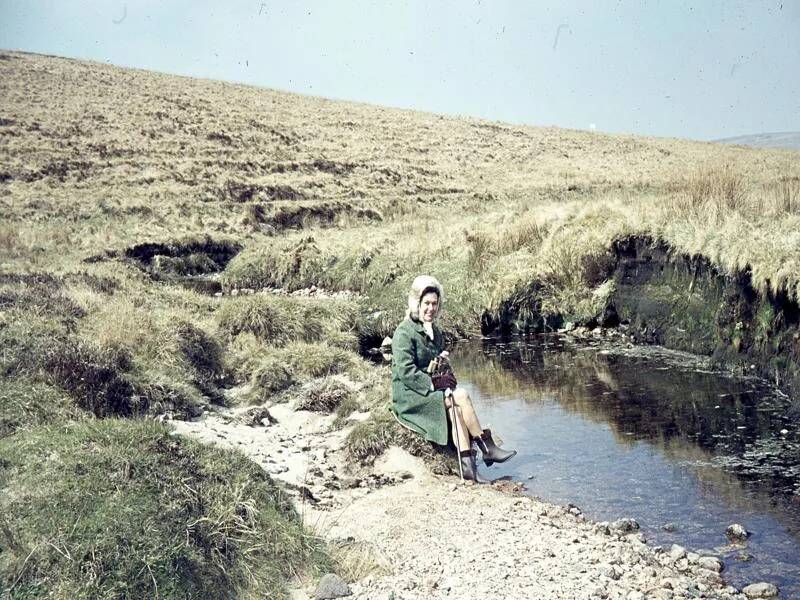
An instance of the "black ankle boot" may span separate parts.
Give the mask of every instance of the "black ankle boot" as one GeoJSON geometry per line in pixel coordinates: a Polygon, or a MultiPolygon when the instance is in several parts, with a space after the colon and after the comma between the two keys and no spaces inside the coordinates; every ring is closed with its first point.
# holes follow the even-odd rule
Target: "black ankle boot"
{"type": "Polygon", "coordinates": [[[516,455],[516,450],[507,451],[500,448],[496,445],[492,437],[490,429],[484,429],[481,436],[474,438],[482,452],[483,460],[487,467],[495,463],[502,463],[516,455]]]}
{"type": "Polygon", "coordinates": [[[491,483],[491,481],[484,478],[478,472],[476,460],[476,453],[473,449],[459,452],[459,458],[461,465],[461,471],[465,480],[471,480],[478,484],[482,484],[491,483]]]}

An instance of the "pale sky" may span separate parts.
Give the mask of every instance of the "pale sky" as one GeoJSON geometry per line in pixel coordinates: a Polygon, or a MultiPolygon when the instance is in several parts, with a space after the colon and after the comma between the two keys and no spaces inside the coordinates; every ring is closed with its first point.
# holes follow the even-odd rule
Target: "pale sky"
{"type": "Polygon", "coordinates": [[[239,82],[313,95],[449,114],[471,115],[506,122],[664,136],[709,139],[764,132],[800,131],[800,0],[769,1],[603,1],[589,2],[463,0],[210,2],[206,1],[63,1],[0,0],[0,48],[82,58],[151,70],[239,82]]]}

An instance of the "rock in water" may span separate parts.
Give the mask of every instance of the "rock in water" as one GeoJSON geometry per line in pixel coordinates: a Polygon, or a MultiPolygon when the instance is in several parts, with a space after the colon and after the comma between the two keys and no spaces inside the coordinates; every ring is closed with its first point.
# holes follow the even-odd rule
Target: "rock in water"
{"type": "Polygon", "coordinates": [[[634,519],[630,518],[622,518],[624,519],[619,519],[613,522],[609,525],[610,529],[622,533],[629,533],[634,532],[639,530],[639,525],[634,519]]]}
{"type": "Polygon", "coordinates": [[[750,532],[743,526],[739,524],[732,524],[727,527],[725,532],[727,537],[733,541],[741,542],[746,540],[750,536],[750,532]]]}
{"type": "Polygon", "coordinates": [[[749,585],[743,588],[742,591],[748,598],[773,598],[778,596],[778,589],[774,584],[763,582],[749,585]]]}
{"type": "Polygon", "coordinates": [[[329,573],[322,576],[315,593],[314,598],[318,600],[328,600],[353,595],[348,585],[342,578],[333,573],[329,573]]]}

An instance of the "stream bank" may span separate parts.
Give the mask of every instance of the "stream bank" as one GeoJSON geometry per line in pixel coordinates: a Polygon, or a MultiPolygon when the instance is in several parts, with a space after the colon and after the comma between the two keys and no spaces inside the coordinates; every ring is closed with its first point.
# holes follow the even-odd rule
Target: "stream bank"
{"type": "MultiPolygon", "coordinates": [[[[631,518],[597,523],[588,520],[577,506],[557,506],[520,493],[521,485],[502,479],[489,486],[461,485],[455,477],[433,475],[419,459],[396,447],[389,448],[373,467],[351,471],[346,468],[344,441],[351,426],[332,430],[333,416],[303,411],[284,404],[236,409],[219,408],[192,421],[174,421],[175,432],[243,452],[286,486],[306,524],[335,546],[344,543],[368,549],[370,568],[350,568],[349,587],[354,600],[388,599],[423,600],[474,597],[550,599],[555,598],[633,600],[703,598],[746,600],[749,596],[725,583],[720,561],[674,546],[667,548],[650,545],[631,518]],[[252,418],[267,413],[271,418],[252,418]]],[[[316,581],[298,580],[292,593],[295,600],[315,598],[316,581]]],[[[352,423],[366,415],[355,413],[352,423]]]]}
{"type": "MultiPolygon", "coordinates": [[[[577,324],[592,327],[614,328],[622,324],[629,339],[638,343],[660,345],[670,349],[711,357],[713,365],[765,378],[794,399],[800,398],[800,306],[784,291],[776,293],[770,290],[760,293],[753,285],[749,270],[727,273],[703,256],[677,253],[665,243],[646,236],[634,236],[614,242],[607,277],[613,284],[613,289],[602,312],[588,322],[577,324]]],[[[542,315],[535,303],[522,309],[506,303],[498,321],[484,317],[482,328],[484,334],[495,332],[545,332],[572,326],[560,315],[542,315]]]]}

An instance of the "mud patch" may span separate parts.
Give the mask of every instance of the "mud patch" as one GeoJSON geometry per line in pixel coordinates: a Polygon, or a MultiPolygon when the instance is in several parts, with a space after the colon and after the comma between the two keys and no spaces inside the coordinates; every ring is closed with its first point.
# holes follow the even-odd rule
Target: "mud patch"
{"type": "Polygon", "coordinates": [[[360,220],[375,221],[382,221],[381,214],[374,210],[355,207],[351,203],[339,202],[328,202],[307,206],[278,206],[270,210],[259,204],[248,206],[245,217],[245,222],[255,226],[266,226],[277,231],[289,229],[302,229],[314,226],[329,227],[334,226],[339,219],[346,216],[360,220]]]}
{"type": "Polygon", "coordinates": [[[211,190],[211,195],[214,200],[241,203],[259,201],[267,202],[278,201],[293,201],[302,200],[306,198],[303,192],[290,186],[282,185],[270,185],[266,186],[233,180],[229,180],[221,187],[211,190]]]}
{"type": "Polygon", "coordinates": [[[146,243],[137,245],[125,250],[124,256],[155,277],[170,276],[194,276],[211,274],[221,272],[234,256],[240,252],[241,245],[232,241],[216,241],[206,236],[163,243],[146,243]]]}
{"type": "Polygon", "coordinates": [[[56,161],[43,166],[38,170],[25,173],[19,178],[28,183],[47,178],[55,179],[62,183],[66,181],[68,177],[73,177],[80,182],[88,178],[89,172],[92,168],[91,164],[85,161],[56,161]]]}
{"type": "Polygon", "coordinates": [[[317,159],[312,162],[311,165],[315,170],[327,173],[341,176],[350,174],[356,167],[354,164],[337,162],[325,159],[317,159]]]}

